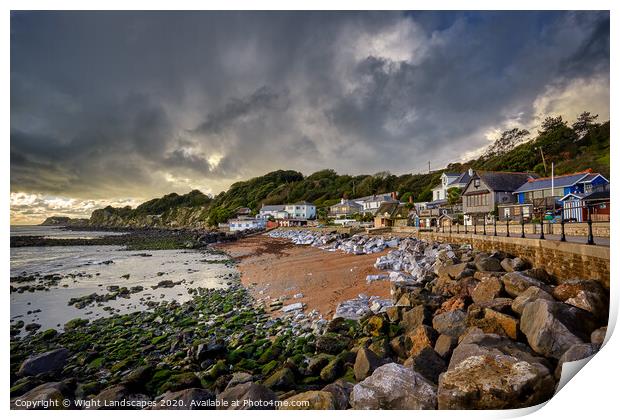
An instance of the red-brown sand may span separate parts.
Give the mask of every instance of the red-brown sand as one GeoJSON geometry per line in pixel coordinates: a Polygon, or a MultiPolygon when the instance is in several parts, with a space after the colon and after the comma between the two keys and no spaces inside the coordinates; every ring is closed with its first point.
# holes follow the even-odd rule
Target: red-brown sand
{"type": "Polygon", "coordinates": [[[326,318],[331,318],[339,302],[357,297],[361,293],[371,296],[390,297],[390,281],[377,281],[370,284],[366,283],[366,275],[381,273],[372,265],[381,254],[363,255],[352,255],[339,251],[331,252],[305,245],[295,245],[285,239],[271,238],[262,234],[217,246],[238,261],[238,267],[241,273],[241,281],[258,300],[267,297],[276,298],[287,296],[286,304],[301,302],[305,303],[307,311],[316,309],[326,318]],[[293,294],[302,293],[304,297],[293,300],[293,294]]]}

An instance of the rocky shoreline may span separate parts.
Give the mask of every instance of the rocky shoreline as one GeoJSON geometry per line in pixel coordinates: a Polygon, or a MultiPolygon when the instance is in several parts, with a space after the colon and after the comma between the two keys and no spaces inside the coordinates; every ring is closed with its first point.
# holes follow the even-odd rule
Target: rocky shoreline
{"type": "Polygon", "coordinates": [[[68,230],[89,232],[93,231],[114,232],[124,232],[119,235],[108,235],[95,238],[52,238],[41,236],[11,236],[10,241],[10,247],[59,246],[73,246],[104,245],[125,246],[130,250],[180,249],[178,248],[197,249],[216,243],[236,240],[259,231],[252,230],[230,233],[218,231],[210,231],[202,229],[159,229],[155,228],[135,229],[129,228],[125,229],[104,227],[64,227],[68,230]]]}
{"type": "MultiPolygon", "coordinates": [[[[585,280],[558,281],[540,268],[531,268],[522,259],[499,252],[477,252],[469,246],[431,243],[410,238],[349,237],[342,235],[300,231],[277,231],[270,233],[307,245],[354,253],[373,253],[388,249],[388,253],[377,258],[376,266],[390,273],[392,300],[376,302],[363,297],[343,303],[331,321],[303,313],[303,308],[289,308],[278,318],[270,317],[239,283],[227,289],[193,289],[194,299],[184,303],[159,303],[146,311],[91,321],[72,320],[62,334],[50,329],[11,339],[11,408],[24,408],[23,401],[53,401],[93,399],[100,409],[124,404],[123,408],[178,409],[274,409],[500,409],[528,407],[545,401],[553,395],[564,362],[585,358],[597,352],[605,337],[610,293],[597,282],[585,280]],[[252,406],[235,406],[237,401],[254,401],[252,406]]],[[[83,408],[73,403],[69,408],[83,408]]]]}

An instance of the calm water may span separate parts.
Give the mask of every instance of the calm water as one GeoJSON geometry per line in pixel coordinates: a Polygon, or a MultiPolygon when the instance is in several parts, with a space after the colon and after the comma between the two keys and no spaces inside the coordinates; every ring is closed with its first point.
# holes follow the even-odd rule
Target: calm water
{"type": "MultiPolygon", "coordinates": [[[[43,325],[41,329],[58,328],[69,320],[78,317],[92,319],[111,315],[102,308],[110,305],[118,314],[147,309],[146,301],[175,301],[183,302],[191,299],[188,288],[204,287],[217,288],[224,287],[236,273],[235,269],[214,261],[228,260],[226,256],[203,251],[169,250],[147,251],[127,251],[117,246],[79,246],[29,247],[11,248],[11,277],[36,273],[45,274],[59,274],[64,277],[57,286],[52,286],[49,291],[11,293],[11,322],[22,320],[27,324],[33,322],[43,325]],[[80,297],[93,293],[104,294],[108,293],[106,288],[112,285],[124,287],[143,286],[145,291],[131,294],[130,298],[119,298],[105,302],[91,304],[81,310],[67,304],[72,297],[80,297]],[[170,288],[150,288],[165,279],[183,283],[170,288]],[[41,309],[36,313],[31,312],[41,309]]],[[[83,232],[70,232],[48,227],[19,228],[10,234],[35,235],[63,235],[83,232]]],[[[86,232],[90,234],[105,235],[109,232],[86,232]]],[[[10,283],[16,288],[29,283],[10,283]]]]}
{"type": "Polygon", "coordinates": [[[11,236],[42,236],[46,238],[67,239],[91,239],[111,235],[120,235],[124,232],[92,231],[74,231],[63,229],[62,227],[52,226],[40,226],[18,225],[12,225],[10,228],[10,232],[11,236]]]}

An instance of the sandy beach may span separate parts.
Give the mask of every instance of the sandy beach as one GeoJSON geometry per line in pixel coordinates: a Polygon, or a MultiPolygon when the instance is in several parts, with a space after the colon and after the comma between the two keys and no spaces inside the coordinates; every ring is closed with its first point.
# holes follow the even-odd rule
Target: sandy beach
{"type": "Polygon", "coordinates": [[[284,304],[299,302],[305,303],[307,312],[316,308],[325,318],[331,318],[339,302],[357,297],[359,293],[387,298],[391,295],[389,281],[378,281],[371,284],[366,283],[366,275],[381,273],[372,265],[382,253],[370,255],[353,255],[338,251],[332,252],[312,247],[291,244],[288,240],[259,235],[217,246],[237,260],[242,282],[257,299],[288,297],[284,304]],[[293,295],[303,293],[303,298],[294,299],[293,295]]]}

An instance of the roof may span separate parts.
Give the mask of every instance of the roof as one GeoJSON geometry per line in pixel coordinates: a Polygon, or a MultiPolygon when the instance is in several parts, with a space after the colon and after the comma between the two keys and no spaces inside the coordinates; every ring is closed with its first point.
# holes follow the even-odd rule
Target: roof
{"type": "Polygon", "coordinates": [[[467,184],[471,178],[468,171],[465,171],[456,179],[449,184],[448,183],[448,187],[451,185],[467,184]]]}
{"type": "Polygon", "coordinates": [[[288,204],[291,205],[301,205],[310,206],[314,206],[313,204],[306,201],[301,201],[297,202],[293,204],[288,204]]]}
{"type": "Polygon", "coordinates": [[[608,191],[599,191],[593,192],[585,197],[586,202],[587,201],[598,200],[609,200],[610,198],[610,191],[606,190],[608,191]]]}
{"type": "Polygon", "coordinates": [[[523,172],[502,172],[480,171],[475,173],[487,186],[490,190],[497,191],[512,192],[516,190],[530,179],[538,176],[534,174],[523,172]]]}
{"type": "Polygon", "coordinates": [[[374,215],[378,216],[383,215],[387,213],[389,218],[394,218],[398,217],[403,218],[407,218],[409,214],[409,210],[405,207],[404,203],[396,202],[386,202],[381,205],[374,215]]]}
{"type": "Polygon", "coordinates": [[[437,206],[445,204],[447,204],[448,200],[446,199],[441,199],[439,200],[435,200],[427,203],[426,205],[430,207],[431,206],[437,206]]]}
{"type": "Polygon", "coordinates": [[[361,197],[351,199],[357,202],[368,201],[376,200],[377,199],[383,197],[384,201],[387,198],[391,198],[391,194],[389,193],[385,193],[381,194],[378,194],[361,197]]]}
{"type": "Polygon", "coordinates": [[[458,173],[444,172],[442,173],[449,177],[458,177],[462,174],[458,173]]]}
{"type": "Polygon", "coordinates": [[[263,205],[260,210],[261,211],[282,211],[285,209],[285,205],[263,205]]]}
{"type": "Polygon", "coordinates": [[[362,207],[361,205],[356,202],[352,200],[346,200],[339,202],[329,207],[343,206],[344,205],[358,207],[358,208],[362,207]]]}
{"type": "Polygon", "coordinates": [[[554,188],[558,188],[569,187],[581,182],[590,182],[598,176],[601,175],[597,173],[582,172],[558,176],[542,178],[537,179],[526,182],[518,188],[515,192],[526,192],[552,188],[552,179],[554,188]]]}

